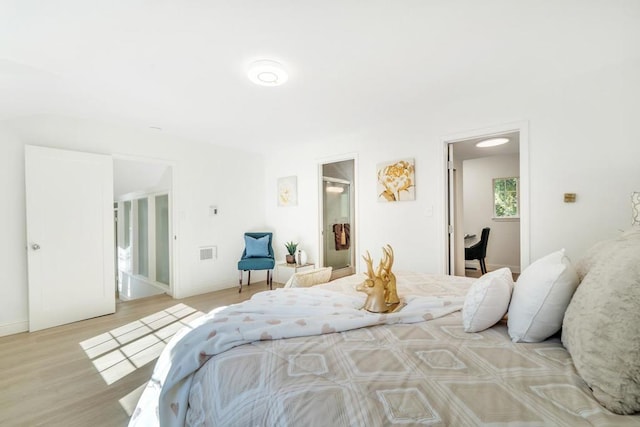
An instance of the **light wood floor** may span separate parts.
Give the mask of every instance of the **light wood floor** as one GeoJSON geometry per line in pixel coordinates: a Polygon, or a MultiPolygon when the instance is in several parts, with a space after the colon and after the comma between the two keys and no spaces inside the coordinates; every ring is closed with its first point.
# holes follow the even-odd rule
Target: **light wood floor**
{"type": "Polygon", "coordinates": [[[264,281],[243,287],[241,295],[233,288],[179,300],[163,295],[118,304],[114,314],[32,333],[22,333],[0,338],[0,426],[125,426],[143,386],[150,377],[158,353],[177,328],[202,312],[207,312],[214,308],[240,302],[267,288],[264,281]]]}

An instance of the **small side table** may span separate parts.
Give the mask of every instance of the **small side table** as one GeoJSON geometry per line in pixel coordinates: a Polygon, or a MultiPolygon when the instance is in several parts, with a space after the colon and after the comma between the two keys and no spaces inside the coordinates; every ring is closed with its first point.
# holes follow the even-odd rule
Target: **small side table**
{"type": "Polygon", "coordinates": [[[285,283],[294,273],[315,269],[315,263],[296,264],[280,263],[276,265],[276,271],[274,272],[276,277],[276,282],[281,283],[285,283]],[[281,276],[286,272],[286,277],[283,281],[281,276]]]}

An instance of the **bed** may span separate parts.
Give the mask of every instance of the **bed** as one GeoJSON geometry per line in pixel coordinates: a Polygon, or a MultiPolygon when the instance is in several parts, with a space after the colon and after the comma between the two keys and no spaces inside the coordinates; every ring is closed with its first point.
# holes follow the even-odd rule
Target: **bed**
{"type": "MultiPolygon", "coordinates": [[[[403,306],[396,314],[373,314],[361,311],[365,296],[353,289],[365,276],[355,275],[310,288],[273,290],[256,294],[250,301],[214,311],[203,318],[196,327],[175,337],[158,361],[155,371],[131,419],[131,426],[167,425],[212,426],[301,426],[456,425],[581,426],[640,426],[640,415],[616,415],[594,397],[592,380],[587,383],[576,369],[571,355],[563,345],[559,332],[539,342],[513,342],[506,319],[480,332],[465,332],[461,311],[475,279],[411,273],[397,273],[397,287],[403,306]]],[[[592,267],[582,265],[582,276],[592,267]]],[[[590,263],[598,259],[591,254],[590,263]]]]}

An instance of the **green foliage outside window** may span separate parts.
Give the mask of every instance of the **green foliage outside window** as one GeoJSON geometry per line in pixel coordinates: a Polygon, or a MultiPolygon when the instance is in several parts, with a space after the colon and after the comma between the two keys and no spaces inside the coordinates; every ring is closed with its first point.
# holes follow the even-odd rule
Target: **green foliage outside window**
{"type": "Polygon", "coordinates": [[[519,200],[518,187],[519,179],[516,177],[512,177],[508,178],[497,178],[493,180],[494,202],[494,218],[508,218],[519,217],[519,200]]]}

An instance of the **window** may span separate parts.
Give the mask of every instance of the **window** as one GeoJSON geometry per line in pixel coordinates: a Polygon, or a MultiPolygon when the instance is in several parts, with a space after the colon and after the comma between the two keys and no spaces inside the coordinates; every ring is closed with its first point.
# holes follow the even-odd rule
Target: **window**
{"type": "Polygon", "coordinates": [[[507,178],[497,178],[493,179],[494,209],[494,218],[498,219],[519,218],[519,177],[509,177],[507,178]]]}

